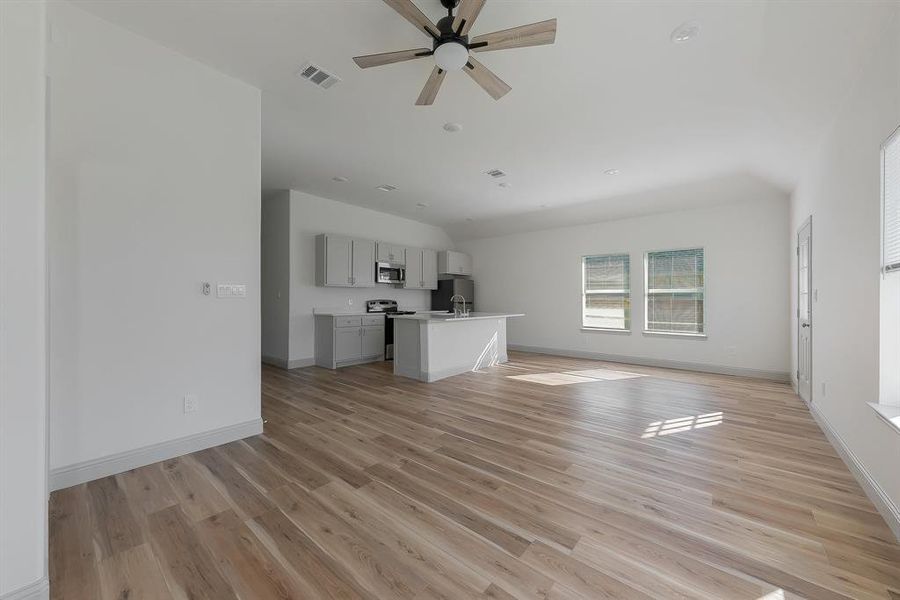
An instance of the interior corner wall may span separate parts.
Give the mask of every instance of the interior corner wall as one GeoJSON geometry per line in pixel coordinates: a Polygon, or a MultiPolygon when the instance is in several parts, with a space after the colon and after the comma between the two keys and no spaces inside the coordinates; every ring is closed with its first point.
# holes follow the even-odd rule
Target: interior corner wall
{"type": "Polygon", "coordinates": [[[796,332],[796,259],[793,253],[798,229],[808,216],[812,216],[812,288],[815,294],[812,306],[812,409],[825,418],[827,424],[893,505],[896,517],[900,517],[900,435],[866,405],[879,400],[879,296],[882,283],[880,241],[881,222],[880,153],[883,142],[900,124],[900,5],[894,5],[893,19],[884,23],[884,31],[873,55],[859,68],[859,78],[826,135],[818,153],[791,198],[791,341],[793,370],[797,369],[796,332]]]}
{"type": "Polygon", "coordinates": [[[46,4],[42,1],[8,1],[0,2],[0,332],[0,510],[0,597],[47,598],[47,455],[46,322],[45,182],[46,4]]]}
{"type": "Polygon", "coordinates": [[[286,368],[289,358],[290,264],[290,192],[280,191],[264,197],[262,204],[261,251],[261,307],[262,329],[262,361],[286,368]]]}
{"type": "Polygon", "coordinates": [[[50,451],[52,488],[136,466],[128,461],[152,461],[260,431],[260,90],[92,15],[65,1],[50,4],[52,35],[48,56],[50,77],[48,215],[50,284],[50,451]],[[216,283],[246,284],[245,298],[217,298],[216,283]],[[184,396],[196,395],[198,411],[185,413],[184,396]],[[203,294],[203,281],[211,283],[211,295],[203,294]]]}
{"type": "Polygon", "coordinates": [[[292,190],[290,194],[291,257],[290,290],[290,366],[312,365],[314,358],[314,308],[324,309],[365,310],[365,300],[377,298],[395,299],[403,307],[411,309],[430,309],[431,291],[401,289],[387,284],[379,284],[372,288],[346,288],[316,287],[315,282],[315,236],[323,232],[408,246],[439,250],[452,249],[454,244],[442,228],[348,204],[339,202],[292,190]]]}
{"type": "Polygon", "coordinates": [[[751,190],[715,189],[724,205],[460,242],[459,247],[473,256],[478,310],[526,313],[526,318],[509,320],[508,339],[510,346],[557,354],[602,358],[768,377],[787,380],[790,361],[787,306],[789,302],[787,285],[789,264],[787,255],[788,198],[782,191],[754,186],[751,190]],[[643,335],[643,256],[646,251],[703,246],[705,253],[707,339],[643,335]],[[631,256],[632,332],[582,331],[582,256],[626,252],[631,256]]]}

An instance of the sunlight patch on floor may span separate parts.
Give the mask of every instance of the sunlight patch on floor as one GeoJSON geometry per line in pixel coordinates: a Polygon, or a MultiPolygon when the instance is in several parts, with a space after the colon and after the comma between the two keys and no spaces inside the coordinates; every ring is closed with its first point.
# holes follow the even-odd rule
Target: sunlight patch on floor
{"type": "Polygon", "coordinates": [[[722,412],[714,412],[701,415],[683,417],[653,422],[648,425],[641,437],[644,438],[650,438],[699,429],[722,424],[724,416],[722,412]]]}
{"type": "Polygon", "coordinates": [[[773,591],[758,598],[757,600],[785,600],[785,594],[783,589],[777,589],[773,591]]]}
{"type": "Polygon", "coordinates": [[[591,369],[586,370],[507,376],[510,379],[551,386],[565,385],[601,381],[608,381],[637,378],[647,376],[642,374],[604,369],[591,369]]]}

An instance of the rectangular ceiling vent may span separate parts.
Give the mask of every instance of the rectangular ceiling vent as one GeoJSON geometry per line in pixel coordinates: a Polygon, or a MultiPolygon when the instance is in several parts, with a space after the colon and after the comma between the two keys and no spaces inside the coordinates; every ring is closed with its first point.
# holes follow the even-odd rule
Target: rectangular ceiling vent
{"type": "Polygon", "coordinates": [[[315,64],[309,63],[305,63],[301,68],[298,74],[301,78],[311,82],[321,88],[327,89],[342,80],[338,77],[325,71],[315,64]]]}
{"type": "Polygon", "coordinates": [[[501,178],[506,176],[506,173],[501,170],[497,169],[493,169],[488,171],[485,173],[494,178],[501,178]]]}
{"type": "Polygon", "coordinates": [[[387,192],[394,191],[398,188],[397,187],[389,184],[385,184],[378,186],[376,189],[387,192]]]}

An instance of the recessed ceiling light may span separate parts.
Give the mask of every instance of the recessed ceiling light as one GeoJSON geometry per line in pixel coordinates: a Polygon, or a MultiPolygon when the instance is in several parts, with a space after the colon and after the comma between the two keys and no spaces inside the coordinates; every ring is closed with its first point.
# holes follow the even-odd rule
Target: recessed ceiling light
{"type": "Polygon", "coordinates": [[[377,189],[381,191],[388,192],[393,191],[397,189],[394,185],[384,184],[379,186],[375,189],[377,189]]]}
{"type": "Polygon", "coordinates": [[[344,176],[336,176],[332,178],[333,181],[338,182],[348,182],[349,180],[350,179],[344,176]]]}
{"type": "Polygon", "coordinates": [[[472,218],[466,218],[465,220],[468,222],[472,222],[475,220],[472,218]]]}
{"type": "Polygon", "coordinates": [[[485,173],[494,178],[501,178],[506,176],[505,172],[499,169],[492,169],[488,171],[485,173]]]}
{"type": "Polygon", "coordinates": [[[443,125],[443,129],[447,132],[453,133],[461,131],[463,128],[461,124],[453,122],[448,122],[443,125]]]}
{"type": "Polygon", "coordinates": [[[548,208],[551,206],[548,204],[542,204],[541,203],[540,208],[548,208]]]}
{"type": "Polygon", "coordinates": [[[502,182],[498,184],[499,187],[504,188],[511,188],[512,186],[512,184],[508,182],[502,182]]]}
{"type": "Polygon", "coordinates": [[[420,202],[415,205],[419,208],[427,208],[429,205],[426,203],[420,202]]]}
{"type": "Polygon", "coordinates": [[[698,36],[700,32],[700,24],[695,21],[688,21],[681,24],[671,33],[670,38],[673,43],[684,43],[698,36]]]}
{"type": "Polygon", "coordinates": [[[609,169],[603,172],[606,173],[604,174],[611,176],[617,175],[621,172],[617,169],[609,169]]]}

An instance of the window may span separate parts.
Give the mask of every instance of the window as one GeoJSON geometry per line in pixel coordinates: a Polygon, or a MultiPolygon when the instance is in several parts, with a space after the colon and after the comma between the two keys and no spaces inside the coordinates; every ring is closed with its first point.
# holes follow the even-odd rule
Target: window
{"type": "Polygon", "coordinates": [[[628,331],[631,325],[630,282],[630,257],[626,254],[589,256],[583,258],[583,296],[582,309],[583,314],[582,325],[587,328],[628,331]]]}
{"type": "Polygon", "coordinates": [[[896,271],[900,271],[900,129],[888,139],[883,148],[882,155],[882,186],[883,208],[883,244],[882,265],[885,273],[896,271]]]}
{"type": "Polygon", "coordinates": [[[704,295],[705,288],[704,273],[704,249],[694,249],[648,252],[645,257],[645,284],[646,294],[645,317],[645,331],[649,332],[700,335],[705,333],[704,295]]]}

